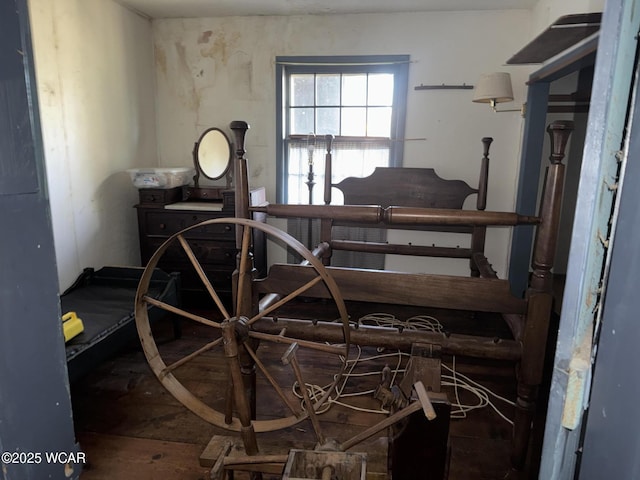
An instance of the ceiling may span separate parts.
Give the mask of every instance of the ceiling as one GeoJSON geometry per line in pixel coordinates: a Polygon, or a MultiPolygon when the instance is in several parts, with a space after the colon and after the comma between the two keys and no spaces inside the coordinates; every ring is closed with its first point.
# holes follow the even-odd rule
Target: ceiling
{"type": "Polygon", "coordinates": [[[531,9],[539,0],[114,0],[149,18],[177,18],[264,15],[344,14],[355,13],[380,13],[434,11],[493,10],[516,9],[531,9]]]}

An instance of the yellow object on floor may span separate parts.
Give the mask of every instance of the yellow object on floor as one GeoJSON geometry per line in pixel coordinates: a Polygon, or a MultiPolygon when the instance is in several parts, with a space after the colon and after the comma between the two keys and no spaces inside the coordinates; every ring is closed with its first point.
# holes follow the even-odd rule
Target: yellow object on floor
{"type": "Polygon", "coordinates": [[[64,338],[66,342],[70,340],[79,334],[84,331],[84,326],[81,319],[77,316],[76,312],[71,311],[62,316],[64,338]]]}

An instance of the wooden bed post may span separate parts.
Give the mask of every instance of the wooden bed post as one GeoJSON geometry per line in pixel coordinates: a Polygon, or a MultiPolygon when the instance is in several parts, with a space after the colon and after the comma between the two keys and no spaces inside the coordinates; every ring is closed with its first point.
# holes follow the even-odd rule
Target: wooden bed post
{"type": "Polygon", "coordinates": [[[488,185],[489,163],[489,152],[490,146],[493,141],[493,137],[482,137],[483,149],[483,155],[479,179],[477,202],[477,210],[486,210],[486,204],[488,185]]]}
{"type": "Polygon", "coordinates": [[[520,470],[525,464],[533,418],[535,413],[538,388],[542,380],[549,324],[553,303],[552,285],[553,279],[552,269],[555,257],[562,199],[565,167],[562,163],[566,146],[574,125],[572,121],[554,121],[547,129],[550,136],[551,146],[550,164],[547,169],[540,210],[541,223],[537,226],[532,263],[532,274],[527,292],[528,308],[527,317],[522,343],[522,356],[518,371],[517,399],[513,441],[512,464],[520,470]]]}
{"type": "MultiPolygon", "coordinates": [[[[483,146],[483,156],[481,164],[477,195],[477,210],[481,211],[486,209],[486,204],[488,185],[489,163],[489,151],[493,138],[491,137],[485,137],[481,139],[483,146]]],[[[484,255],[485,240],[486,234],[486,226],[475,226],[472,231],[470,246],[471,244],[472,257],[470,261],[470,266],[471,276],[476,277],[480,277],[480,272],[473,258],[473,253],[479,253],[484,255]]]]}
{"type": "Polygon", "coordinates": [[[324,191],[324,202],[327,206],[331,203],[332,189],[332,180],[331,176],[332,168],[332,149],[333,135],[326,135],[325,138],[326,143],[325,166],[324,191]]]}
{"type": "MultiPolygon", "coordinates": [[[[334,137],[329,134],[325,136],[326,145],[325,164],[324,193],[324,201],[325,205],[330,205],[332,200],[332,144],[334,137]]],[[[331,238],[332,219],[324,219],[320,219],[320,241],[326,241],[331,238]]],[[[322,258],[323,264],[329,265],[332,252],[329,248],[323,255],[322,258]]]]}
{"type": "Polygon", "coordinates": [[[532,263],[533,272],[530,284],[530,289],[537,292],[552,292],[553,275],[551,271],[554,264],[562,201],[565,166],[562,162],[569,137],[575,125],[572,121],[555,121],[547,128],[550,138],[551,153],[549,158],[550,164],[547,169],[539,215],[543,219],[537,228],[532,263]]]}

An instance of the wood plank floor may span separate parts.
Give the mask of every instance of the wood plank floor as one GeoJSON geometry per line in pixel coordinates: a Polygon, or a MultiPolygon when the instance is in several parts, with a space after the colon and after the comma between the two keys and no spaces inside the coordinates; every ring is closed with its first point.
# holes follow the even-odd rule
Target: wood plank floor
{"type": "MultiPolygon", "coordinates": [[[[73,385],[71,389],[77,438],[88,460],[81,476],[82,480],[130,479],[203,480],[209,478],[209,469],[199,466],[199,457],[213,435],[236,435],[211,425],[192,413],[167,392],[151,372],[139,346],[134,342],[121,353],[73,385]]],[[[508,458],[511,429],[509,424],[488,406],[467,412],[465,419],[451,419],[449,480],[521,478],[534,478],[539,438],[532,449],[532,460],[526,471],[517,474],[510,471],[508,458]]],[[[212,354],[202,355],[180,368],[180,378],[192,392],[218,406],[225,399],[219,394],[226,382],[221,361],[212,354]]],[[[336,404],[320,416],[322,431],[328,437],[343,441],[383,419],[383,415],[353,410],[336,404]]],[[[158,326],[155,337],[166,363],[185,356],[216,336],[213,328],[185,322],[182,339],[171,339],[171,323],[158,326]]],[[[457,370],[502,396],[511,399],[515,398],[514,367],[490,363],[466,362],[456,359],[457,370]]],[[[368,453],[369,480],[386,480],[387,432],[383,432],[352,449],[368,453]]],[[[258,442],[264,444],[275,442],[311,448],[316,440],[310,421],[306,421],[284,430],[258,434],[258,442]]],[[[258,418],[283,415],[284,405],[259,374],[258,379],[258,418]]],[[[319,355],[312,353],[300,358],[300,362],[306,369],[307,375],[324,374],[335,370],[335,360],[327,362],[319,355]]],[[[376,375],[350,378],[345,387],[345,392],[372,390],[379,383],[380,377],[376,375]]],[[[261,356],[278,375],[286,373],[279,361],[280,347],[260,346],[261,356]]],[[[363,408],[379,409],[379,402],[370,396],[342,399],[363,408]]],[[[356,367],[378,372],[386,364],[395,365],[396,357],[388,357],[356,367]]],[[[474,395],[465,391],[457,391],[462,403],[478,403],[474,395]]],[[[509,418],[513,415],[512,407],[496,400],[504,415],[509,418]]],[[[453,403],[456,399],[456,392],[447,386],[445,390],[453,403]]],[[[391,353],[365,349],[363,356],[391,353]]],[[[445,359],[451,366],[452,359],[445,359]]],[[[246,478],[237,474],[236,479],[246,478]]]]}

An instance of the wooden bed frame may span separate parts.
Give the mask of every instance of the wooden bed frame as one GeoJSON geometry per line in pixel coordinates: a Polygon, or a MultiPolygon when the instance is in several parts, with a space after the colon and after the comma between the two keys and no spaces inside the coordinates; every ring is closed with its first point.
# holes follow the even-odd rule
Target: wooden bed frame
{"type": "MultiPolygon", "coordinates": [[[[249,207],[245,135],[249,125],[238,121],[230,124],[235,136],[236,154],[236,217],[248,219],[255,211],[278,217],[318,218],[321,222],[322,241],[312,254],[322,260],[345,300],[438,308],[474,312],[490,312],[501,314],[511,331],[511,338],[500,339],[460,334],[420,333],[388,328],[361,327],[350,331],[351,343],[408,349],[416,342],[438,345],[445,354],[510,361],[517,365],[517,396],[513,431],[511,461],[515,469],[521,469],[525,463],[538,391],[541,381],[553,300],[551,271],[554,263],[565,167],[562,162],[566,145],[573,126],[572,122],[556,121],[547,128],[551,138],[551,152],[539,215],[525,216],[514,213],[485,211],[487,187],[489,138],[483,139],[484,149],[479,186],[475,190],[463,182],[441,180],[431,169],[378,169],[369,179],[346,179],[337,186],[345,192],[345,206],[330,205],[331,177],[327,176],[325,188],[325,205],[294,205],[272,204],[249,207]],[[485,231],[488,226],[534,225],[536,230],[530,282],[524,298],[513,296],[508,279],[499,279],[484,254],[485,231]],[[470,258],[471,275],[467,277],[329,267],[331,252],[336,248],[371,252],[463,258],[470,258]],[[391,228],[465,232],[473,236],[469,248],[425,247],[406,245],[371,244],[332,238],[332,226],[342,224],[391,228]],[[478,193],[477,210],[462,210],[464,199],[472,193],[478,193]]],[[[236,294],[246,300],[238,302],[236,315],[251,315],[308,283],[314,274],[307,261],[300,265],[272,264],[266,278],[239,283],[236,294]]],[[[285,325],[288,335],[303,338],[342,341],[340,325],[279,320],[277,324],[262,321],[252,324],[255,330],[277,334],[285,325]]],[[[319,283],[305,290],[304,296],[328,298],[330,293],[324,284],[319,283]]],[[[251,266],[239,265],[240,275],[251,271],[251,266]]],[[[330,173],[330,151],[328,167],[330,173]]]]}
{"type": "MultiPolygon", "coordinates": [[[[397,206],[436,209],[448,209],[461,210],[470,195],[477,194],[476,210],[485,210],[486,206],[489,164],[489,149],[493,140],[490,136],[482,139],[483,149],[478,186],[474,189],[462,180],[444,180],[431,168],[385,168],[377,167],[370,176],[363,178],[349,177],[336,184],[332,184],[332,167],[331,142],[327,141],[327,151],[325,163],[324,200],[326,206],[332,203],[332,189],[336,188],[341,191],[345,205],[374,205],[386,209],[397,206]]],[[[486,227],[479,225],[431,225],[422,223],[412,224],[398,224],[394,221],[386,223],[385,228],[461,233],[470,235],[470,246],[466,248],[456,248],[407,244],[397,244],[366,242],[338,239],[332,228],[341,225],[379,228],[380,224],[364,226],[362,222],[351,223],[331,218],[321,218],[321,240],[330,242],[330,251],[341,250],[389,254],[457,258],[468,258],[472,276],[480,276],[479,268],[474,259],[475,254],[484,255],[486,227]]],[[[330,264],[330,258],[327,254],[323,259],[326,264],[330,264]]],[[[389,213],[397,213],[397,209],[393,209],[389,213]]]]}

